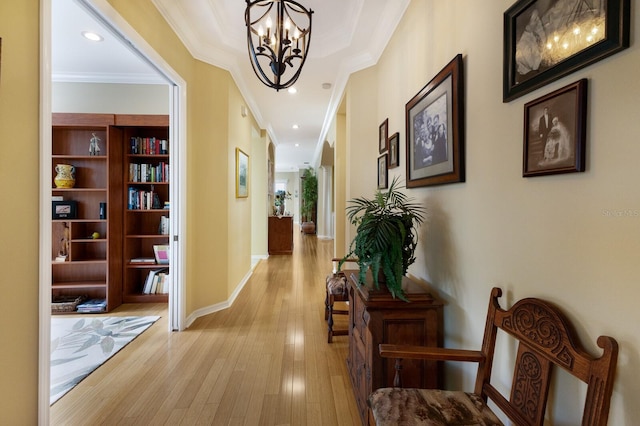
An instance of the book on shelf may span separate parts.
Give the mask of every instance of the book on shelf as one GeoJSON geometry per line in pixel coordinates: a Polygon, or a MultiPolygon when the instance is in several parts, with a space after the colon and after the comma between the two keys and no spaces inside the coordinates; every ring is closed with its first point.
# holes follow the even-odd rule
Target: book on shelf
{"type": "Polygon", "coordinates": [[[156,262],[159,264],[169,264],[169,245],[154,245],[153,248],[156,262]]]}
{"type": "Polygon", "coordinates": [[[168,286],[166,278],[168,271],[167,267],[162,269],[157,269],[149,271],[146,278],[143,288],[143,294],[163,294],[168,292],[168,286]]]}
{"type": "Polygon", "coordinates": [[[150,182],[169,182],[168,173],[169,175],[169,164],[162,161],[156,164],[151,164],[129,163],[129,182],[136,182],[145,183],[150,182]]]}
{"type": "Polygon", "coordinates": [[[154,264],[156,263],[155,256],[154,258],[146,257],[138,257],[130,259],[130,263],[133,264],[154,264]]]}
{"type": "Polygon", "coordinates": [[[89,299],[77,305],[76,310],[80,313],[100,313],[106,311],[107,303],[105,299],[89,299]]]}
{"type": "Polygon", "coordinates": [[[155,155],[168,155],[169,151],[169,144],[168,140],[154,137],[130,137],[130,154],[155,155]]]}
{"type": "Polygon", "coordinates": [[[162,215],[160,218],[158,232],[161,235],[168,235],[169,233],[169,217],[162,215]]]}
{"type": "Polygon", "coordinates": [[[128,192],[128,209],[133,210],[140,210],[161,209],[162,204],[158,194],[154,191],[153,184],[150,190],[144,190],[133,187],[129,187],[128,192]]]}

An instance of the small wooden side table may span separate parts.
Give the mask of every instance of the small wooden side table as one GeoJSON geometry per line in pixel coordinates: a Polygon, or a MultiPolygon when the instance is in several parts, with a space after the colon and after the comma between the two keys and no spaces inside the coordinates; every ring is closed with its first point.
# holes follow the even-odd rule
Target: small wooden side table
{"type": "Polygon", "coordinates": [[[269,216],[268,221],[268,251],[270,255],[277,255],[281,254],[290,255],[293,251],[293,216],[269,216]]]}
{"type": "MultiPolygon", "coordinates": [[[[442,323],[442,303],[434,298],[424,286],[406,277],[403,278],[403,287],[409,302],[393,298],[386,288],[376,289],[370,276],[365,285],[358,285],[358,271],[345,271],[348,278],[349,310],[349,346],[347,364],[361,418],[364,425],[368,425],[370,420],[367,398],[372,391],[382,387],[392,386],[395,373],[394,360],[380,358],[378,346],[382,343],[441,347],[443,342],[442,323]]],[[[442,363],[431,361],[403,360],[403,387],[438,388],[442,385],[442,363]]]]}

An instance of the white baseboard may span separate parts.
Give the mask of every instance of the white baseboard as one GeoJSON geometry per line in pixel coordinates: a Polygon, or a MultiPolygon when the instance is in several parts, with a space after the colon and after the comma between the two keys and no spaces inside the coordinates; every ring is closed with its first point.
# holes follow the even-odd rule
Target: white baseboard
{"type": "Polygon", "coordinates": [[[201,308],[196,310],[187,317],[185,321],[185,328],[189,328],[189,327],[197,318],[229,308],[233,303],[248,281],[252,275],[254,267],[245,275],[228,300],[223,302],[217,303],[216,304],[201,308]]]}

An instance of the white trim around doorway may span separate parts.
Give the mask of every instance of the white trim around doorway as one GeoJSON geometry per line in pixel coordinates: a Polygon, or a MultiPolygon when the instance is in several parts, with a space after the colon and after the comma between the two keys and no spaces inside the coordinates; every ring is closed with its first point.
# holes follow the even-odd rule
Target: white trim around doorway
{"type": "MultiPolygon", "coordinates": [[[[131,46],[166,79],[170,93],[170,136],[173,140],[170,165],[172,180],[171,191],[172,209],[170,229],[171,229],[172,264],[177,270],[171,274],[173,281],[169,299],[169,330],[179,331],[185,329],[185,271],[183,266],[186,258],[186,192],[187,179],[186,174],[187,130],[187,83],[164,60],[115,10],[106,0],[78,0],[80,4],[102,21],[131,46]]],[[[42,0],[40,4],[40,141],[40,180],[39,199],[40,203],[39,266],[39,338],[38,425],[48,425],[50,414],[49,398],[50,384],[50,339],[51,263],[50,254],[51,240],[50,199],[51,141],[52,88],[51,73],[51,32],[52,0],[42,0]]]]}

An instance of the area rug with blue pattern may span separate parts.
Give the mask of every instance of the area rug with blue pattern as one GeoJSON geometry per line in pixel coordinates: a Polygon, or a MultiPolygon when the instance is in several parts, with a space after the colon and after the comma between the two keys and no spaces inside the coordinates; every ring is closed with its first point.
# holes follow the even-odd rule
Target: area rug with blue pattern
{"type": "Polygon", "coordinates": [[[52,316],[51,321],[51,331],[50,404],[54,403],[73,388],[97,368],[150,327],[160,316],[126,317],[60,317],[52,316]]]}

